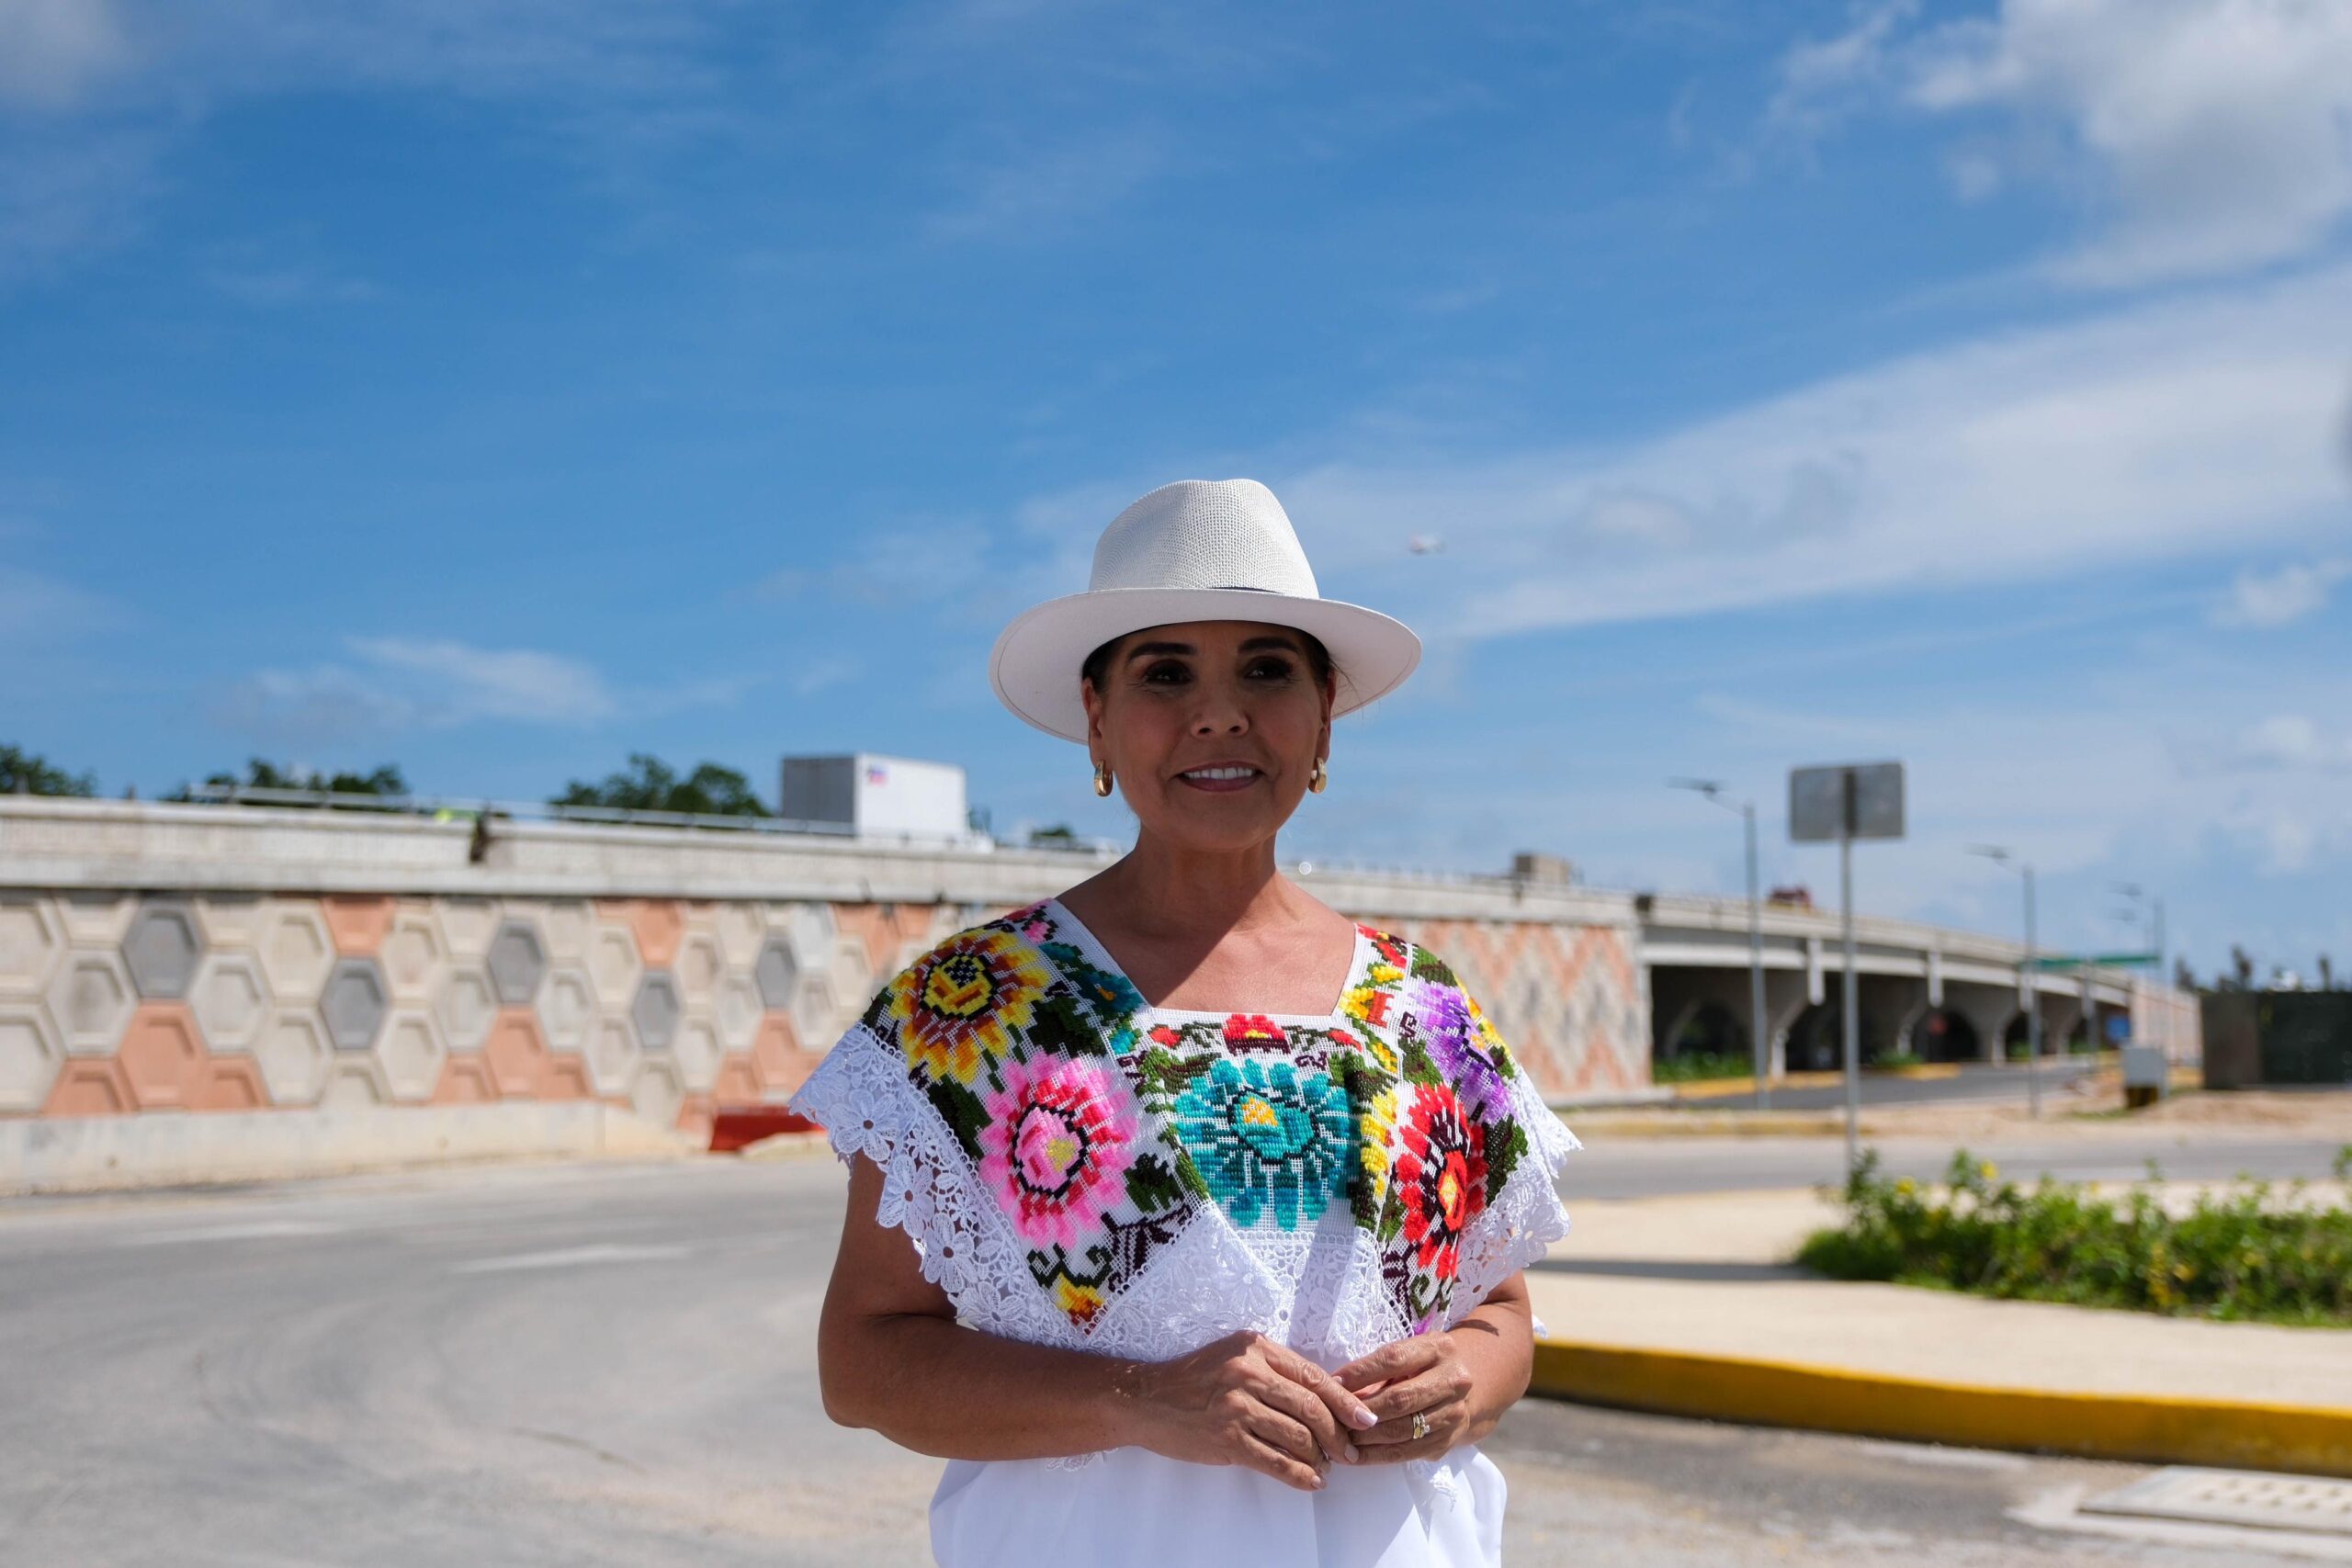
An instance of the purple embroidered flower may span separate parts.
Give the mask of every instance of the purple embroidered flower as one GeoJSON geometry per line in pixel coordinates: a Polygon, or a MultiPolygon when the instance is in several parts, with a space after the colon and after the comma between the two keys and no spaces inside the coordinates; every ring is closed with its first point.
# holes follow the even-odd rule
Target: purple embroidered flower
{"type": "Polygon", "coordinates": [[[1487,1053],[1480,1030],[1464,994],[1454,987],[1432,981],[1417,981],[1412,1004],[1432,1060],[1466,1110],[1482,1118],[1509,1101],[1504,1080],[1492,1057],[1487,1053]]]}

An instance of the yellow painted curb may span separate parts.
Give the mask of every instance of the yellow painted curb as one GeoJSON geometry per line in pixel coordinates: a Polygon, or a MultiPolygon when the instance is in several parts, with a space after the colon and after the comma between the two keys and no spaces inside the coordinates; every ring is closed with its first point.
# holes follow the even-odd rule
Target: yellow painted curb
{"type": "MultiPolygon", "coordinates": [[[[1750,1077],[1711,1079],[1692,1083],[1668,1086],[1678,1100],[1705,1100],[1753,1094],[1758,1084],[1750,1077]]],[[[1942,1081],[1959,1077],[1963,1069],[1960,1063],[1928,1063],[1912,1066],[1887,1068],[1865,1066],[1867,1076],[1928,1081],[1942,1081]]],[[[1842,1071],[1802,1071],[1770,1079],[1766,1087],[1770,1089],[1832,1087],[1843,1082],[1842,1071]]]]}
{"type": "Polygon", "coordinates": [[[1531,1392],[1572,1401],[1674,1415],[1899,1439],[2127,1461],[2268,1470],[2352,1478],[2352,1410],[2131,1395],[2054,1393],[1954,1384],[1806,1364],[1539,1339],[1531,1392]]]}

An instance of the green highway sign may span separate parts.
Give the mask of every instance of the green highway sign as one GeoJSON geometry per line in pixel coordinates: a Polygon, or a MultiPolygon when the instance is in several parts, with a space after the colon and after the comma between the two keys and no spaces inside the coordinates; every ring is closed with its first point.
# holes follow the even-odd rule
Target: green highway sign
{"type": "Polygon", "coordinates": [[[2101,967],[2124,967],[2153,966],[2161,964],[2161,955],[2154,953],[2123,953],[2077,955],[2052,954],[2037,956],[2032,962],[2034,967],[2041,970],[2065,970],[2089,966],[2101,967]]]}

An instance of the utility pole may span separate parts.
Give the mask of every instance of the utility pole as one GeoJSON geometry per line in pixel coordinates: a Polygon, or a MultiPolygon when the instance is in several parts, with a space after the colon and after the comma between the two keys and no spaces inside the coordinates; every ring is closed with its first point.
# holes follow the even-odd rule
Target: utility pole
{"type": "Polygon", "coordinates": [[[2030,1115],[2038,1119],[2041,1114],[2039,1067],[2041,1034],[2039,999],[2039,975],[2036,948],[2036,908],[2035,874],[2032,866],[2017,859],[2010,850],[1998,846],[1978,845],[1970,847],[1968,852],[1984,856],[2021,873],[2024,891],[2024,949],[2019,966],[2021,998],[2027,1012],[2029,1050],[2027,1077],[2030,1115]]]}
{"type": "Polygon", "coordinates": [[[1751,1046],[1757,1110],[1768,1110],[1771,1042],[1768,1032],[1760,927],[1761,907],[1756,809],[1753,800],[1735,803],[1724,798],[1724,786],[1720,781],[1684,779],[1669,781],[1669,786],[1692,790],[1715,804],[1738,812],[1744,820],[1749,944],[1751,1046]]]}

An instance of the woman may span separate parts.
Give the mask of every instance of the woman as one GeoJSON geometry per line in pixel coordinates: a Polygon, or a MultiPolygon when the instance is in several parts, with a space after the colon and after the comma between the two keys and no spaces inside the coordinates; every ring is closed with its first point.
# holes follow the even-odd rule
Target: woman
{"type": "Polygon", "coordinates": [[[1120,789],[1139,824],[1131,853],[1065,894],[952,937],[892,981],[794,1100],[852,1167],[848,1218],[819,1329],[827,1413],[950,1461],[932,1508],[933,1551],[942,1564],[1454,1565],[1498,1562],[1504,1482],[1475,1446],[1528,1386],[1533,1330],[1521,1269],[1566,1229],[1552,1182],[1573,1141],[1441,960],[1329,909],[1276,870],[1275,836],[1306,793],[1325,787],[1332,718],[1393,690],[1419,661],[1419,639],[1385,615],[1321,599],[1286,515],[1264,486],[1239,480],[1164,486],[1121,513],[1099,542],[1091,590],[1025,612],[997,643],[991,682],[1018,716],[1089,748],[1098,795],[1120,789]]]}

